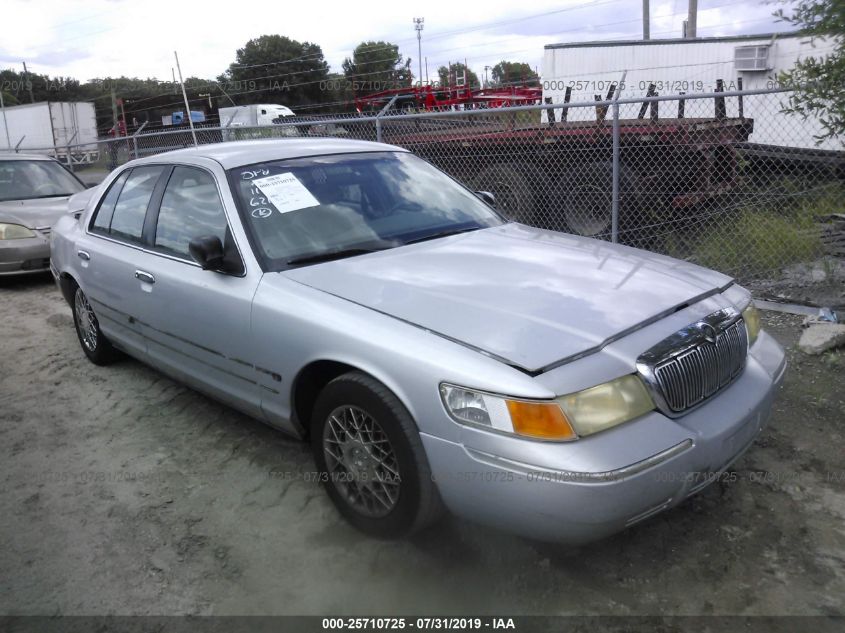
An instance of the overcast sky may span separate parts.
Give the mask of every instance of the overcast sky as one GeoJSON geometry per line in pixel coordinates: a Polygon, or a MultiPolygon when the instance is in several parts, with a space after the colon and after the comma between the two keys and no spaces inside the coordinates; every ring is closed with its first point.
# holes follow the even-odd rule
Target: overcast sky
{"type": "MultiPolygon", "coordinates": [[[[427,57],[430,76],[449,61],[464,60],[482,77],[485,67],[504,59],[526,62],[540,70],[544,44],[571,41],[638,38],[642,36],[641,3],[636,0],[534,0],[521,6],[511,0],[487,0],[476,2],[429,0],[412,8],[407,3],[378,0],[360,3],[347,0],[228,2],[182,2],[151,0],[4,0],[2,34],[0,38],[0,67],[20,68],[24,60],[32,72],[76,77],[81,80],[110,76],[170,79],[174,50],[178,50],[184,76],[214,78],[234,61],[236,50],[253,37],[275,33],[320,44],[333,71],[341,72],[341,63],[359,41],[370,39],[399,43],[402,54],[413,58],[412,69],[417,69],[417,44],[411,18],[424,16],[423,57],[427,57]]],[[[750,34],[789,30],[770,16],[779,5],[749,0],[699,0],[699,36],[750,34]]],[[[688,6],[684,0],[651,0],[652,38],[679,37],[688,6]]]]}

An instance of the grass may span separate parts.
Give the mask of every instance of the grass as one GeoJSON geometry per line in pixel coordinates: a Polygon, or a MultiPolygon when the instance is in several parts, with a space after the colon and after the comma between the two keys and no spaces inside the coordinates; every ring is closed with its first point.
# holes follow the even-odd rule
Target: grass
{"type": "Polygon", "coordinates": [[[778,190],[768,195],[766,191],[757,192],[758,202],[746,204],[735,209],[726,208],[723,219],[718,218],[709,232],[698,239],[693,249],[693,260],[709,267],[737,274],[757,275],[780,270],[793,263],[810,261],[822,255],[823,249],[818,222],[819,218],[845,210],[845,189],[840,183],[832,182],[801,190],[795,184],[787,181],[779,184],[778,190]]]}

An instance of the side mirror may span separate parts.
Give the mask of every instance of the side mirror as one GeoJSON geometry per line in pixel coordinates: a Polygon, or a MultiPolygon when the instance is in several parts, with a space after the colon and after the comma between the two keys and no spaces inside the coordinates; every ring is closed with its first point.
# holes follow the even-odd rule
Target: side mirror
{"type": "Polygon", "coordinates": [[[196,262],[201,266],[203,270],[219,270],[223,268],[224,264],[224,252],[223,245],[218,236],[203,236],[192,239],[189,243],[189,252],[196,262]]]}
{"type": "Polygon", "coordinates": [[[495,197],[493,193],[486,191],[476,191],[475,193],[477,197],[478,197],[483,201],[490,206],[495,208],[496,204],[495,197]]]}

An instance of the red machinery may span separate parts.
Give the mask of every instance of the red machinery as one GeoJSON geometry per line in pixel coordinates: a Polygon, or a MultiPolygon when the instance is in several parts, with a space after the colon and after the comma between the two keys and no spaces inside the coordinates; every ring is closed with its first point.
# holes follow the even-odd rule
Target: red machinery
{"type": "Polygon", "coordinates": [[[449,86],[437,88],[428,86],[412,86],[382,91],[354,99],[357,112],[362,113],[368,110],[379,110],[394,99],[398,108],[412,108],[416,110],[433,110],[456,106],[462,109],[496,108],[520,105],[530,105],[542,103],[542,88],[524,85],[473,90],[465,86],[449,86]]]}

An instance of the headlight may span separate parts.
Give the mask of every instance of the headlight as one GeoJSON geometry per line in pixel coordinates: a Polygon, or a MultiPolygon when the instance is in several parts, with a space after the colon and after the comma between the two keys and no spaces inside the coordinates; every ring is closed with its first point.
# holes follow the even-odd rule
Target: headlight
{"type": "Polygon", "coordinates": [[[573,440],[577,438],[577,434],[557,403],[553,401],[543,402],[511,399],[446,384],[442,384],[440,388],[441,396],[446,409],[455,420],[461,423],[483,426],[496,430],[535,438],[551,440],[573,440]]]}
{"type": "Polygon", "coordinates": [[[580,436],[586,436],[618,425],[640,416],[654,409],[655,405],[643,382],[637,375],[631,374],[606,383],[565,396],[559,397],[557,401],[580,436]]]}
{"type": "Polygon", "coordinates": [[[480,426],[528,437],[551,440],[574,440],[615,426],[640,416],[654,409],[655,405],[640,378],[635,375],[630,375],[572,394],[560,397],[553,401],[532,401],[513,399],[446,384],[441,385],[441,395],[446,409],[456,421],[480,426]]]}
{"type": "Polygon", "coordinates": [[[748,337],[749,347],[754,344],[759,334],[761,327],[760,315],[758,310],[752,303],[741,313],[746,326],[748,337]]]}
{"type": "Polygon", "coordinates": [[[0,223],[0,240],[9,240],[36,237],[35,233],[29,229],[21,225],[4,223],[0,223]]]}

